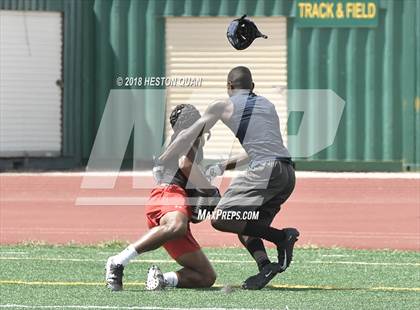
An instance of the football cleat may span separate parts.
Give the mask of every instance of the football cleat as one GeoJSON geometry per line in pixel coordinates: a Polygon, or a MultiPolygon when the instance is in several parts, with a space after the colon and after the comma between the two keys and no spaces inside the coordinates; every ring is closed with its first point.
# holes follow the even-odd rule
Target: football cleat
{"type": "Polygon", "coordinates": [[[242,286],[243,289],[252,290],[259,290],[265,287],[274,277],[278,272],[278,264],[274,263],[269,263],[263,267],[259,273],[246,279],[242,286]]]}
{"type": "Polygon", "coordinates": [[[149,269],[148,271],[146,285],[146,290],[160,290],[164,289],[166,285],[162,271],[160,270],[158,266],[154,265],[152,265],[149,269]]]}
{"type": "Polygon", "coordinates": [[[106,272],[105,278],[106,282],[106,286],[112,291],[121,291],[123,288],[123,284],[122,282],[124,266],[120,264],[115,264],[113,261],[113,257],[109,257],[107,261],[105,268],[106,272]]]}
{"type": "Polygon", "coordinates": [[[278,257],[279,273],[283,272],[289,267],[293,257],[293,253],[294,245],[298,239],[299,233],[298,229],[292,228],[286,228],[282,230],[284,231],[286,236],[285,240],[280,243],[277,245],[278,257]]]}

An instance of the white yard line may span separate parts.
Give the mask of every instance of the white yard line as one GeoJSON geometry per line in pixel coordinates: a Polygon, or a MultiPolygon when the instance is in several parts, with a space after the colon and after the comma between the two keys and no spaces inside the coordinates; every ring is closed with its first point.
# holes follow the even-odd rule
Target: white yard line
{"type": "MultiPolygon", "coordinates": [[[[352,261],[327,261],[318,260],[314,261],[294,261],[294,264],[304,265],[307,264],[333,264],[356,265],[366,265],[389,266],[420,266],[420,262],[407,263],[389,262],[374,262],[352,261]]],[[[54,261],[84,262],[105,263],[105,260],[100,259],[82,258],[62,258],[40,257],[22,257],[4,256],[0,256],[0,260],[6,261],[9,260],[31,260],[54,261]]],[[[130,261],[133,263],[175,263],[175,261],[166,259],[138,259],[130,261]]],[[[255,261],[251,260],[232,260],[214,259],[210,259],[210,262],[215,263],[227,263],[225,264],[236,263],[242,264],[244,263],[255,264],[255,261]]]]}
{"type": "MultiPolygon", "coordinates": [[[[135,228],[91,228],[84,230],[78,227],[76,228],[52,228],[44,227],[39,229],[12,227],[10,228],[0,228],[0,235],[5,233],[17,235],[27,234],[29,232],[35,232],[39,234],[49,234],[60,235],[71,234],[75,235],[102,234],[107,235],[111,233],[116,234],[130,235],[135,234],[137,235],[135,228]]],[[[401,239],[409,239],[420,240],[420,236],[414,232],[368,232],[362,231],[358,232],[350,231],[313,231],[305,230],[303,234],[310,236],[324,236],[330,239],[352,238],[361,239],[369,239],[373,238],[378,239],[396,238],[401,239]]],[[[214,235],[219,237],[220,232],[213,230],[205,230],[205,235],[214,235]]]]}

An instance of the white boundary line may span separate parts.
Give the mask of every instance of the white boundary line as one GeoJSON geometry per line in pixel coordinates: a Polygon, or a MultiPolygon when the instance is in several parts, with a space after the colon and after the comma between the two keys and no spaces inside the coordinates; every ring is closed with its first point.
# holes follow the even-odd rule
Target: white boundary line
{"type": "MultiPolygon", "coordinates": [[[[420,266],[420,262],[409,262],[405,263],[391,262],[374,262],[352,261],[326,261],[316,260],[314,261],[294,261],[293,264],[303,265],[310,264],[322,264],[355,265],[364,265],[387,266],[420,266]]],[[[0,261],[15,260],[27,260],[58,261],[81,262],[90,262],[105,263],[105,260],[100,259],[86,258],[59,258],[37,257],[26,257],[0,256],[0,261]]],[[[133,263],[149,263],[153,264],[160,263],[177,263],[173,260],[165,259],[139,259],[130,261],[133,263]]],[[[210,259],[210,263],[224,263],[228,264],[232,263],[247,264],[255,264],[255,261],[251,260],[232,260],[214,259],[210,259]]]]}
{"type": "MultiPolygon", "coordinates": [[[[138,231],[132,229],[116,228],[111,229],[99,228],[94,228],[85,230],[78,228],[70,229],[72,228],[49,228],[47,227],[39,229],[25,228],[0,228],[0,234],[13,234],[17,235],[24,234],[35,231],[40,234],[68,234],[83,235],[95,233],[96,234],[107,234],[111,233],[118,234],[125,234],[130,235],[134,234],[138,235],[138,231]]],[[[359,232],[343,231],[339,232],[333,231],[305,231],[305,235],[318,236],[326,236],[330,239],[350,238],[363,239],[368,239],[372,238],[381,239],[391,238],[408,239],[420,240],[420,236],[414,232],[410,233],[402,232],[386,232],[382,233],[368,232],[359,232]]],[[[218,235],[220,232],[206,231],[202,233],[209,235],[218,235]]],[[[238,248],[238,246],[230,246],[234,248],[238,248]]],[[[141,208],[145,206],[137,206],[141,208]]],[[[379,251],[383,249],[375,249],[379,251]]],[[[0,251],[0,254],[5,252],[0,251]]]]}
{"type": "MultiPolygon", "coordinates": [[[[328,172],[306,171],[297,171],[295,175],[299,178],[321,178],[344,179],[415,179],[420,180],[420,173],[416,172],[328,172]]],[[[87,176],[116,177],[114,176],[124,177],[141,176],[152,177],[151,171],[136,171],[138,172],[128,171],[114,172],[110,171],[106,172],[88,172],[78,171],[76,172],[25,172],[21,173],[17,172],[11,172],[1,173],[0,177],[15,176],[44,177],[52,177],[56,176],[63,177],[80,177],[87,176]]],[[[233,177],[241,173],[241,171],[228,171],[223,175],[226,177],[233,177]]]]}

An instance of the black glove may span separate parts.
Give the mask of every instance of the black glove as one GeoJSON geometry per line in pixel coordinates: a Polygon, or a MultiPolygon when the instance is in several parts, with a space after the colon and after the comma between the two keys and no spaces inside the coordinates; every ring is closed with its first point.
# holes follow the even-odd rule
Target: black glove
{"type": "Polygon", "coordinates": [[[192,213],[191,222],[194,223],[198,223],[204,220],[207,216],[211,214],[220,200],[221,196],[218,188],[214,187],[212,189],[203,191],[204,190],[196,189],[192,195],[192,203],[190,204],[192,213]],[[201,218],[198,216],[201,215],[201,218]]]}

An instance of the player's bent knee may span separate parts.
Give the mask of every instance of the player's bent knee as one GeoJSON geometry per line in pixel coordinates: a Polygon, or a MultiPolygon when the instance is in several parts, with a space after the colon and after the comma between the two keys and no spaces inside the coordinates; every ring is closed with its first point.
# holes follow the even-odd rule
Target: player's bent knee
{"type": "Polygon", "coordinates": [[[210,276],[205,278],[202,284],[202,287],[207,288],[212,287],[214,284],[216,280],[216,277],[215,277],[210,276]]]}
{"type": "Polygon", "coordinates": [[[202,277],[200,282],[200,286],[204,288],[207,288],[213,286],[214,282],[215,283],[217,276],[214,270],[208,270],[208,271],[202,274],[202,277]]]}

